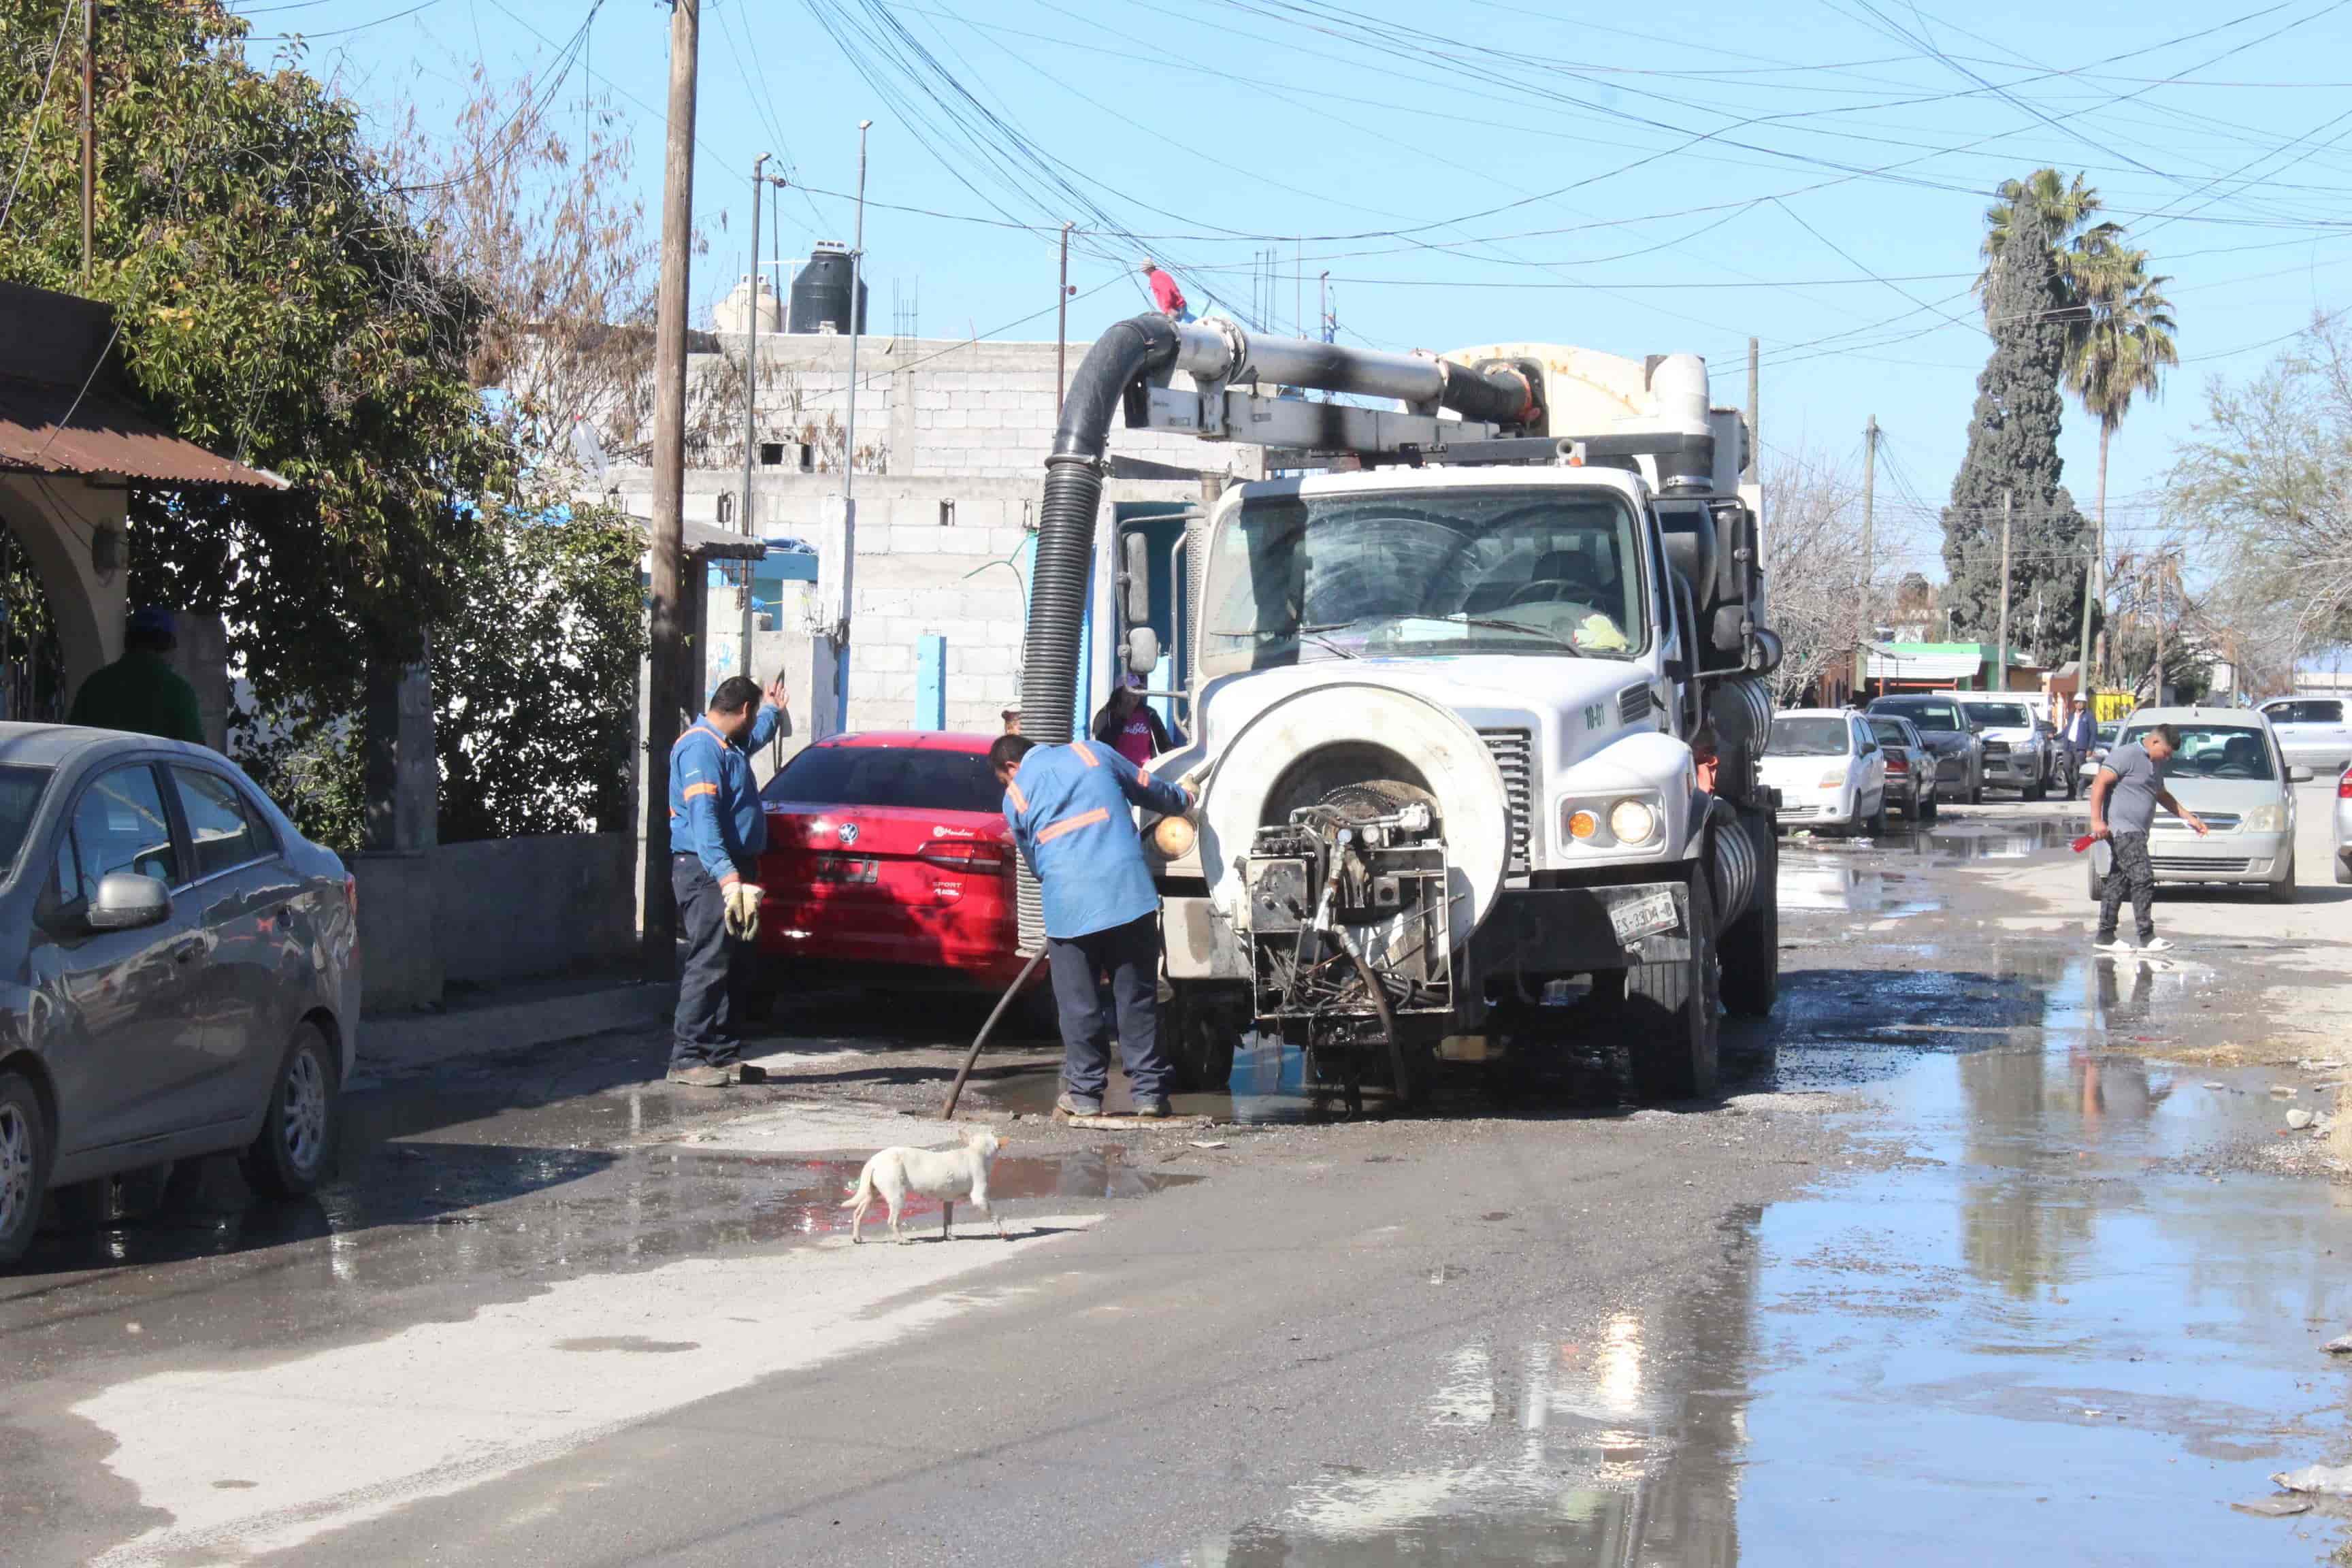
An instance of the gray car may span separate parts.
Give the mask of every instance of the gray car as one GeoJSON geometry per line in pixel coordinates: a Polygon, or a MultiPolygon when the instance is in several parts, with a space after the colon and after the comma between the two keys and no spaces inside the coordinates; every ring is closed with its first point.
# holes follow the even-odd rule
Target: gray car
{"type": "Polygon", "coordinates": [[[1909,721],[1936,761],[1939,799],[1980,803],[1986,780],[1983,743],[1951,692],[1905,693],[1881,697],[1870,703],[1869,713],[1896,716],[1909,721]]]}
{"type": "Polygon", "coordinates": [[[325,1178],[334,1145],[340,1090],[354,1058],[359,995],[355,887],[337,855],[311,842],[231,763],[205,748],[115,731],[63,726],[0,724],[0,1267],[17,1259],[30,1243],[49,1191],[225,1150],[243,1152],[247,1178],[265,1193],[299,1196],[325,1178]]]}
{"type": "Polygon", "coordinates": [[[1914,822],[1934,820],[1938,814],[1937,762],[1910,721],[1897,714],[1873,711],[1866,719],[1886,758],[1888,797],[1901,802],[1904,814],[1914,822]]]}

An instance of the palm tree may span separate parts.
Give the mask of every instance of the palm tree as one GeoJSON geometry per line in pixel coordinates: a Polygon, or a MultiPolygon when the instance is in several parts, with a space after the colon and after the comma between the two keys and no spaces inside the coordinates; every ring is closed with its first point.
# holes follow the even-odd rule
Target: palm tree
{"type": "Polygon", "coordinates": [[[2080,173],[2066,181],[2053,169],[2044,167],[2022,181],[2011,179],[1998,186],[1996,203],[1988,209],[1981,251],[1985,265],[1974,287],[1986,310],[1990,313],[1994,274],[2013,244],[2031,232],[2047,247],[2071,310],[2077,301],[2076,273],[2091,245],[2116,241],[2121,232],[2114,223],[2092,223],[2105,205],[2095,189],[2087,185],[2080,173]]]}
{"type": "MultiPolygon", "coordinates": [[[[2163,370],[2179,364],[2172,307],[2160,289],[2170,278],[2147,272],[2147,253],[2122,244],[2119,232],[2092,232],[2080,247],[2070,271],[2070,291],[2080,307],[2080,315],[2070,321],[2064,384],[2099,422],[2096,530],[2093,580],[2103,575],[2108,457],[2112,437],[2137,395],[2160,396],[2163,370]]],[[[2082,667],[2086,689],[2091,651],[2090,585],[2086,584],[2082,667]]]]}

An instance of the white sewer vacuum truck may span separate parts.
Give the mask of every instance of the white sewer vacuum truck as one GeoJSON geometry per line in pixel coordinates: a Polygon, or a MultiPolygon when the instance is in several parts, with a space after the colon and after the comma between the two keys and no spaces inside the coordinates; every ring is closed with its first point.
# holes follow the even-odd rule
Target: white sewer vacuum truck
{"type": "MultiPolygon", "coordinates": [[[[1633,360],[1546,344],[1504,342],[1435,359],[1382,353],[1147,315],[1117,324],[1094,344],[1070,386],[1045,489],[1021,688],[1025,733],[1045,743],[1068,741],[1110,420],[1307,455],[1322,470],[1233,487],[1187,526],[1182,546],[1189,745],[1150,765],[1202,786],[1196,816],[1144,824],[1161,893],[1170,1004],[1161,1034],[1188,1079],[1222,1085],[1239,1037],[1254,1028],[1304,1047],[1313,1091],[1357,1105],[1368,1079],[1409,1101],[1442,1041],[1469,1036],[1517,1058],[1568,1046],[1570,1028],[1623,1045],[1643,1099],[1703,1097],[1716,1087],[1718,1004],[1742,1015],[1769,1013],[1778,986],[1773,798],[1757,776],[1771,714],[1763,678],[1780,658],[1765,610],[1759,491],[1740,482],[1749,435],[1740,412],[1712,408],[1704,362],[1687,353],[1633,360]],[[1708,789],[1692,744],[1704,737],[1719,761],[1708,789]]],[[[1024,885],[1024,936],[1040,941],[1034,886],[1024,885]]],[[[1152,668],[1148,631],[1132,662],[1152,668]]]]}

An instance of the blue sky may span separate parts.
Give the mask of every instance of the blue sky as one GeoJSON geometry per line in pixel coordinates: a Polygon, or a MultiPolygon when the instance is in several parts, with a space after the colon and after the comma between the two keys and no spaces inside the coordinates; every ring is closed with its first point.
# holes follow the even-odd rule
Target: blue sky
{"type": "MultiPolygon", "coordinates": [[[[1913,563],[1933,568],[1936,509],[1959,458],[1986,342],[1968,293],[1990,188],[2044,163],[2086,174],[2172,282],[2184,362],[2161,401],[2135,412],[2116,442],[2108,497],[2119,545],[2161,538],[2155,488],[2202,411],[2207,380],[2255,374],[2314,313],[2352,299],[2352,0],[2153,0],[2132,8],[1845,0],[1566,6],[1518,0],[706,0],[695,208],[712,247],[696,268],[697,321],[744,268],[751,160],[774,151],[800,185],[782,199],[781,254],[850,236],[859,119],[873,119],[866,242],[873,331],[917,301],[921,333],[1051,337],[1057,224],[1076,220],[1074,337],[1144,304],[1133,261],[1148,247],[1203,295],[1282,331],[1315,329],[1318,274],[1328,270],[1342,340],[1403,349],[1528,337],[1626,353],[1704,353],[1726,404],[1743,396],[1746,337],[1763,339],[1766,442],[1856,465],[1866,416],[1882,424],[1881,528],[1913,563]]],[[[564,72],[559,102],[593,85],[629,117],[648,214],[658,211],[668,7],[643,0],[262,0],[238,6],[260,36],[302,29],[310,68],[331,75],[387,130],[415,102],[429,126],[479,57],[498,74],[564,72]]],[[[2069,485],[2091,510],[2096,433],[2073,410],[2064,447],[2069,485]]]]}

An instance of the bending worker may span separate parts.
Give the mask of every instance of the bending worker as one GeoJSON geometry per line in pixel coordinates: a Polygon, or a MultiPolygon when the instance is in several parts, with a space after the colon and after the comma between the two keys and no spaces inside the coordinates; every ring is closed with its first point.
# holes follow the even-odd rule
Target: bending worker
{"type": "Polygon", "coordinates": [[[672,885],[686,940],[676,1009],[668,1081],[697,1087],[721,1087],[743,1081],[738,1026],[754,951],[761,889],[751,879],[766,841],[764,817],[751,754],[772,739],[785,711],[786,693],[781,678],[762,693],[751,679],[738,675],[719,683],[707,712],[675,742],[670,756],[669,810],[673,834],[672,885]]]}
{"type": "Polygon", "coordinates": [[[1170,815],[1188,813],[1198,796],[1191,786],[1156,781],[1110,747],[1086,741],[1049,746],[1010,733],[995,740],[989,752],[990,765],[1005,789],[1004,814],[1022,855],[1041,884],[1051,974],[1066,1060],[1056,1110],[1076,1120],[1100,1115],[1106,1088],[1113,1010],[1127,1078],[1139,1116],[1166,1117],[1171,1065],[1158,1040],[1159,904],[1129,804],[1170,815]],[[1113,1009],[1105,1009],[1097,983],[1098,971],[1109,975],[1113,1009]]]}

